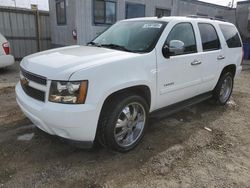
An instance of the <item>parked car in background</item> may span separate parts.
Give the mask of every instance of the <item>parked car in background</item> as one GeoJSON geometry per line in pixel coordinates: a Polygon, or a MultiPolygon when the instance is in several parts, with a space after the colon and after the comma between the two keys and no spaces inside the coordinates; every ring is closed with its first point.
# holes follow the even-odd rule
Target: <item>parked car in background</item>
{"type": "Polygon", "coordinates": [[[84,141],[91,144],[96,140],[105,146],[122,152],[131,150],[139,143],[143,136],[148,123],[149,115],[163,111],[173,111],[181,107],[193,104],[212,97],[221,105],[226,104],[230,97],[233,89],[234,78],[242,71],[241,65],[243,56],[242,44],[239,33],[234,25],[227,22],[202,18],[190,17],[163,17],[161,18],[141,18],[124,20],[116,23],[86,46],[71,46],[42,52],[25,57],[21,63],[21,80],[16,87],[17,102],[25,114],[38,127],[48,133],[76,141],[84,141]]]}
{"type": "Polygon", "coordinates": [[[0,68],[6,67],[11,65],[14,64],[14,58],[10,53],[10,45],[9,43],[4,36],[0,33],[0,68]]]}

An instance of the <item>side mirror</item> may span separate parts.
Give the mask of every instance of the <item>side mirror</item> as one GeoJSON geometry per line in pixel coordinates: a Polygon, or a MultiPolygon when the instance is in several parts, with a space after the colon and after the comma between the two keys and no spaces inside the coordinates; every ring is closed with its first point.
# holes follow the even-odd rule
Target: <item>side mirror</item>
{"type": "Polygon", "coordinates": [[[165,58],[169,58],[170,56],[183,54],[184,52],[185,46],[184,42],[183,42],[179,40],[171,40],[168,47],[168,45],[165,45],[162,50],[163,55],[165,58]]]}
{"type": "Polygon", "coordinates": [[[162,49],[162,53],[165,58],[169,58],[170,56],[169,48],[168,45],[164,45],[164,47],[162,49]]]}

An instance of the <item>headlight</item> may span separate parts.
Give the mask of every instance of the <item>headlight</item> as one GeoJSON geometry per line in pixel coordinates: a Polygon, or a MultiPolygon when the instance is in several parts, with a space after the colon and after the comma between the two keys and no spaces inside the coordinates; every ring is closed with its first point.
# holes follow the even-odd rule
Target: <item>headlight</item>
{"type": "Polygon", "coordinates": [[[88,85],[88,81],[71,81],[67,82],[61,81],[52,81],[51,84],[49,97],[49,101],[52,102],[59,103],[78,104],[83,104],[85,101],[87,94],[88,85]]]}

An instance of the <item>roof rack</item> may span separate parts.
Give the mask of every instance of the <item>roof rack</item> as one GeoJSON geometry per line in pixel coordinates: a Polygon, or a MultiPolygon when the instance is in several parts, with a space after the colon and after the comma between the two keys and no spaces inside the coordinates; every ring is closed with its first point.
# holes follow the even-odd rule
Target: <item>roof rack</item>
{"type": "Polygon", "coordinates": [[[189,15],[185,17],[192,18],[203,18],[213,20],[223,21],[226,22],[226,20],[221,18],[218,18],[207,16],[193,15],[189,15]]]}

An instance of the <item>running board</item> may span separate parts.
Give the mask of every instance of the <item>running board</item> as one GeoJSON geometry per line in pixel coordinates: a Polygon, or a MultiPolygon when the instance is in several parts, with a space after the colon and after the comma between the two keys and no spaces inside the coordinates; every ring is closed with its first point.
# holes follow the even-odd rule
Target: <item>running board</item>
{"type": "Polygon", "coordinates": [[[154,111],[150,113],[150,117],[157,117],[159,118],[167,116],[177,112],[185,108],[196,104],[206,100],[212,97],[212,92],[208,92],[191,98],[166,107],[164,107],[160,109],[154,111]]]}

